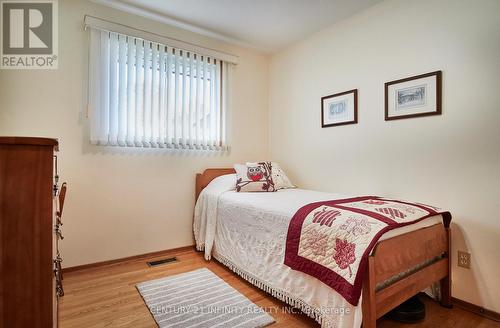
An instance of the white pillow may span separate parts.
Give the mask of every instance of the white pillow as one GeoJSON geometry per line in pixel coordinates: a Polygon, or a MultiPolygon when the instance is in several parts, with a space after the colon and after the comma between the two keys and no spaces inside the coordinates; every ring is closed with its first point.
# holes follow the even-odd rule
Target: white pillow
{"type": "Polygon", "coordinates": [[[235,190],[236,180],[236,174],[225,174],[227,175],[222,175],[215,178],[209,183],[205,189],[209,189],[211,191],[222,191],[220,192],[235,190]]]}
{"type": "Polygon", "coordinates": [[[279,165],[278,163],[274,162],[272,162],[272,177],[276,187],[276,189],[283,189],[296,188],[296,186],[292,184],[290,180],[287,176],[284,171],[279,165]]]}
{"type": "MultiPolygon", "coordinates": [[[[272,181],[273,179],[275,190],[284,189],[296,188],[296,186],[292,184],[290,180],[287,176],[284,171],[279,165],[277,162],[271,162],[271,169],[272,181]]],[[[246,165],[255,165],[256,163],[247,162],[246,165]]]]}

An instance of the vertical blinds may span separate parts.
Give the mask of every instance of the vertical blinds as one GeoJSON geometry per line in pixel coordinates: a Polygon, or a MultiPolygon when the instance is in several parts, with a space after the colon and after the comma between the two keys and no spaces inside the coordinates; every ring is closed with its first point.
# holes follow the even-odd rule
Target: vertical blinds
{"type": "Polygon", "coordinates": [[[177,148],[186,149],[225,149],[225,114],[223,108],[225,93],[224,88],[227,78],[227,64],[223,61],[144,39],[90,27],[89,92],[90,138],[93,144],[120,146],[177,148]]]}

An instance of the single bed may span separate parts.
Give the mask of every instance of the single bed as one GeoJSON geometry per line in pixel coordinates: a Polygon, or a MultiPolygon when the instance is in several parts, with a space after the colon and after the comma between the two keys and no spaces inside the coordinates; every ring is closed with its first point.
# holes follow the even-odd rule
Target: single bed
{"type": "MultiPolygon", "coordinates": [[[[334,290],[313,277],[301,272],[290,269],[283,261],[288,223],[295,212],[304,205],[316,201],[344,198],[347,196],[299,189],[289,189],[271,193],[238,193],[234,191],[225,192],[218,196],[216,226],[213,250],[213,257],[256,286],[268,292],[279,299],[301,310],[318,321],[324,327],[359,327],[363,322],[363,327],[375,327],[377,319],[410,297],[436,282],[440,282],[441,305],[451,306],[450,285],[450,263],[449,259],[450,239],[449,229],[443,225],[441,216],[435,216],[415,224],[392,230],[383,235],[370,255],[363,283],[360,306],[352,306],[334,290]]],[[[196,200],[204,188],[215,178],[219,176],[234,173],[234,169],[208,169],[196,176],[196,200]]]]}

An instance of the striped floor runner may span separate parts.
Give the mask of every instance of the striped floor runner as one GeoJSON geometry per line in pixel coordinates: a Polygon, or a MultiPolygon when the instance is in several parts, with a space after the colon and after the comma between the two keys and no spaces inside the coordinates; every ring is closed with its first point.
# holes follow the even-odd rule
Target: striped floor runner
{"type": "Polygon", "coordinates": [[[141,283],[136,286],[148,307],[159,327],[197,328],[220,327],[231,327],[254,328],[267,326],[275,321],[272,317],[209,270],[204,268],[177,275],[141,283]]]}

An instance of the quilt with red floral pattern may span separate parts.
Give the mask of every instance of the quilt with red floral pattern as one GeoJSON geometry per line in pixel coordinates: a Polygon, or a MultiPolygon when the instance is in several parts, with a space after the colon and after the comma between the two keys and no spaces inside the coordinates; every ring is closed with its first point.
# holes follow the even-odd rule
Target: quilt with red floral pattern
{"type": "Polygon", "coordinates": [[[286,243],[285,264],[291,268],[311,275],[334,289],[353,305],[357,305],[360,297],[363,278],[369,254],[382,234],[390,230],[414,223],[436,215],[442,215],[445,226],[449,226],[451,219],[451,213],[432,206],[372,196],[353,198],[312,203],[302,207],[295,214],[290,222],[286,243]]]}

